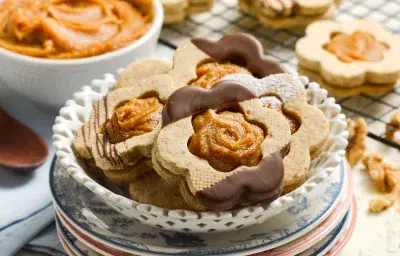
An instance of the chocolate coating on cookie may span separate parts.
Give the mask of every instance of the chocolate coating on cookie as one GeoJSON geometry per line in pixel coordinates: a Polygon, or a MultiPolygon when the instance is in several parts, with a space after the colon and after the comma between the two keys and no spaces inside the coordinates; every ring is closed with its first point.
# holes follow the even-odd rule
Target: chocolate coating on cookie
{"type": "Polygon", "coordinates": [[[206,207],[216,210],[224,210],[229,209],[240,203],[252,204],[270,203],[279,197],[282,194],[284,173],[283,159],[286,155],[289,149],[289,145],[288,145],[282,149],[262,158],[258,165],[251,167],[245,166],[241,166],[235,169],[235,173],[216,183],[209,188],[199,192],[196,195],[206,207]]]}
{"type": "Polygon", "coordinates": [[[246,86],[239,82],[227,80],[219,82],[209,89],[205,89],[197,86],[187,86],[177,90],[170,96],[164,107],[162,115],[163,125],[164,126],[191,115],[197,111],[204,109],[212,109],[217,107],[224,103],[231,102],[238,102],[256,98],[256,95],[246,86]]]}
{"type": "MultiPolygon", "coordinates": [[[[210,209],[219,210],[229,209],[240,203],[252,204],[269,203],[279,197],[282,192],[283,176],[284,178],[283,158],[287,153],[290,145],[285,145],[284,147],[269,155],[264,156],[256,166],[240,166],[233,170],[231,175],[215,183],[208,188],[198,192],[194,195],[200,199],[202,204],[210,209]]],[[[224,80],[219,82],[209,89],[193,86],[184,87],[174,92],[170,97],[164,107],[163,112],[163,126],[190,116],[203,109],[214,109],[227,102],[240,102],[256,98],[256,95],[242,83],[230,80],[224,80]]]]}
{"type": "Polygon", "coordinates": [[[286,69],[275,59],[270,57],[265,57],[263,48],[260,42],[252,36],[244,33],[233,33],[235,34],[230,34],[223,37],[217,42],[210,41],[202,38],[195,38],[190,41],[201,50],[213,58],[219,61],[230,61],[230,62],[243,64],[252,74],[260,78],[273,74],[282,73],[286,73],[286,69]]]}

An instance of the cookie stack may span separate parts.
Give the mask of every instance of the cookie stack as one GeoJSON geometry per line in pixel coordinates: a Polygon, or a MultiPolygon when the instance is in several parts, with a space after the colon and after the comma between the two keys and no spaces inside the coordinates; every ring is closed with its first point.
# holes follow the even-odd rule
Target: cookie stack
{"type": "Polygon", "coordinates": [[[328,136],[329,122],[323,112],[315,106],[308,104],[304,83],[295,76],[291,75],[275,60],[264,56],[261,44],[250,35],[238,33],[225,36],[217,42],[200,39],[194,39],[179,46],[174,56],[174,63],[155,59],[145,59],[134,62],[123,72],[115,90],[110,92],[95,104],[88,122],[77,131],[73,144],[73,149],[88,171],[93,174],[107,186],[140,203],[158,206],[167,209],[185,209],[197,211],[229,210],[251,205],[267,204],[300,186],[309,176],[310,160],[319,153],[328,136]]]}
{"type": "Polygon", "coordinates": [[[369,20],[354,20],[342,23],[331,21],[322,21],[316,22],[307,27],[306,32],[306,36],[298,41],[296,45],[296,52],[300,65],[299,72],[318,82],[334,96],[343,97],[363,93],[374,95],[381,94],[389,90],[395,86],[397,81],[400,76],[400,64],[397,59],[400,54],[399,37],[391,33],[379,24],[369,20]]]}
{"type": "Polygon", "coordinates": [[[164,11],[164,22],[166,24],[179,22],[184,20],[186,16],[200,13],[205,12],[211,10],[214,4],[214,0],[162,0],[164,11]]]}
{"type": "Polygon", "coordinates": [[[319,20],[328,19],[332,18],[337,5],[341,4],[341,0],[311,0],[313,1],[305,0],[239,0],[239,6],[242,11],[256,17],[260,23],[267,27],[274,29],[296,27],[304,27],[313,22],[319,20]]]}

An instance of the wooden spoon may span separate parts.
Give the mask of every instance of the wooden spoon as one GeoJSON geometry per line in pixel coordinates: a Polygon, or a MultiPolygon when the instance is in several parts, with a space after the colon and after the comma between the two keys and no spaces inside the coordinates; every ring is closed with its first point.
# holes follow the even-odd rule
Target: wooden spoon
{"type": "Polygon", "coordinates": [[[5,167],[18,170],[30,170],[43,164],[49,153],[49,148],[45,141],[36,133],[31,129],[10,116],[0,107],[0,165],[5,167]]]}

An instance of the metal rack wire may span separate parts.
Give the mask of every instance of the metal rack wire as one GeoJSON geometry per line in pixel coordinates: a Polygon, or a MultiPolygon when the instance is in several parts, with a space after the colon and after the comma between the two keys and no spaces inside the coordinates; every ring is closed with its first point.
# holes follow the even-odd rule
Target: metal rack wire
{"type": "MultiPolygon", "coordinates": [[[[241,12],[238,8],[237,0],[216,0],[213,9],[209,12],[187,18],[184,22],[177,24],[165,26],[162,32],[160,43],[165,45],[174,49],[182,42],[194,37],[204,37],[213,40],[217,40],[224,34],[236,32],[246,32],[252,34],[260,40],[264,47],[266,54],[273,56],[283,62],[287,68],[295,71],[298,63],[294,53],[295,44],[298,39],[304,36],[304,29],[288,29],[274,30],[266,28],[259,24],[256,19],[241,12]]],[[[400,145],[385,138],[387,131],[386,127],[396,109],[400,108],[400,87],[398,84],[395,88],[383,94],[370,96],[365,94],[337,99],[343,110],[346,115],[351,118],[358,116],[365,117],[369,125],[369,132],[368,136],[385,144],[400,150],[400,145]]],[[[353,19],[369,18],[381,23],[394,33],[400,32],[400,0],[345,0],[336,12],[335,19],[341,21],[353,19]]]]}

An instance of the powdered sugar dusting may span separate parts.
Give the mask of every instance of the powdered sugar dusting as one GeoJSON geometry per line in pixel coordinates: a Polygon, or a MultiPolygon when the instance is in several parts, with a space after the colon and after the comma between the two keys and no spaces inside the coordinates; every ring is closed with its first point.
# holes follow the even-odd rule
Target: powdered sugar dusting
{"type": "Polygon", "coordinates": [[[282,107],[283,104],[282,103],[277,97],[273,96],[264,96],[266,97],[261,97],[260,100],[261,101],[263,106],[271,106],[282,107]]]}
{"type": "Polygon", "coordinates": [[[298,99],[306,102],[306,91],[302,82],[297,78],[289,74],[277,74],[271,75],[262,79],[257,79],[250,75],[244,74],[232,74],[224,77],[222,80],[232,80],[240,82],[246,85],[259,97],[267,95],[274,95],[280,98],[280,100],[284,103],[288,102],[294,99],[298,99]]]}

